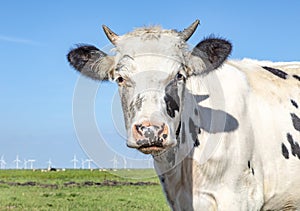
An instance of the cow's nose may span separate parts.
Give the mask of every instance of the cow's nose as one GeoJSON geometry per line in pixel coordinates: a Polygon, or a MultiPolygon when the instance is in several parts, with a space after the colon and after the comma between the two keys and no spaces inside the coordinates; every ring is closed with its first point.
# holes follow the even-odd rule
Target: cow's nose
{"type": "Polygon", "coordinates": [[[136,142],[139,147],[147,147],[154,146],[163,147],[164,142],[165,143],[168,136],[168,128],[165,123],[158,124],[154,124],[148,121],[146,121],[139,124],[135,124],[133,127],[133,137],[135,138],[136,142]]]}

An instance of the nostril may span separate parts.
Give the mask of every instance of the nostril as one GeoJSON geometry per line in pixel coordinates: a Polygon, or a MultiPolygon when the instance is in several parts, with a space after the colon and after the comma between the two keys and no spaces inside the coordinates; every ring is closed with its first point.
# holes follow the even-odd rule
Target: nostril
{"type": "Polygon", "coordinates": [[[168,136],[168,131],[169,133],[168,128],[169,127],[165,124],[162,124],[161,127],[161,128],[158,132],[159,136],[162,137],[163,140],[166,140],[168,136]]]}
{"type": "Polygon", "coordinates": [[[142,127],[145,127],[140,124],[136,124],[138,125],[135,125],[136,132],[140,135],[143,136],[142,131],[142,127]]]}
{"type": "Polygon", "coordinates": [[[162,124],[160,128],[161,128],[158,132],[159,137],[162,133],[165,133],[167,128],[166,128],[165,124],[162,124]]]}

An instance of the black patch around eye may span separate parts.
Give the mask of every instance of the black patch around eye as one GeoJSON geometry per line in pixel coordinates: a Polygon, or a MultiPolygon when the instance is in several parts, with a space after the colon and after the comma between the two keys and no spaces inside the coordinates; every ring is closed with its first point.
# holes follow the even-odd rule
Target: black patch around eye
{"type": "Polygon", "coordinates": [[[283,79],[287,79],[286,78],[288,74],[278,69],[266,66],[263,66],[261,67],[268,71],[277,76],[283,79]]]}
{"type": "Polygon", "coordinates": [[[293,75],[293,77],[299,81],[300,81],[300,76],[296,75],[293,75]]]}
{"type": "Polygon", "coordinates": [[[298,104],[292,99],[290,100],[292,104],[294,107],[298,108],[298,104]]]}
{"type": "Polygon", "coordinates": [[[300,119],[295,113],[291,113],[291,116],[294,128],[298,131],[300,132],[300,119]]]}
{"type": "Polygon", "coordinates": [[[281,146],[282,151],[282,155],[283,155],[285,159],[289,159],[289,153],[287,148],[284,144],[283,142],[281,146]]]}

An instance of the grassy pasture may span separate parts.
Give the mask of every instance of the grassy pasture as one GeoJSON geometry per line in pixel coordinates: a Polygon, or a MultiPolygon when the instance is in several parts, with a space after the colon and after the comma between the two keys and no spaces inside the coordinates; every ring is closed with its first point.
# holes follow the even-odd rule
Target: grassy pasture
{"type": "Polygon", "coordinates": [[[0,210],[169,210],[163,194],[157,177],[153,177],[154,173],[153,170],[147,169],[142,170],[120,170],[116,172],[110,171],[69,170],[57,172],[46,172],[26,170],[0,170],[0,210]]]}

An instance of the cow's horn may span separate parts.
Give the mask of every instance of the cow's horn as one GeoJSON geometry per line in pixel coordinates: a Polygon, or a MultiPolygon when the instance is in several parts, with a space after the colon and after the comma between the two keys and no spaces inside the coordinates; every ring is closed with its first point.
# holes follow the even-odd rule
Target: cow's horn
{"type": "Polygon", "coordinates": [[[111,43],[115,45],[117,40],[118,40],[118,38],[119,36],[111,30],[111,29],[104,25],[102,25],[104,31],[107,37],[111,42],[111,43]]]}
{"type": "Polygon", "coordinates": [[[186,41],[192,36],[198,26],[200,22],[198,19],[192,23],[189,27],[185,29],[181,32],[180,31],[180,36],[186,41]]]}

